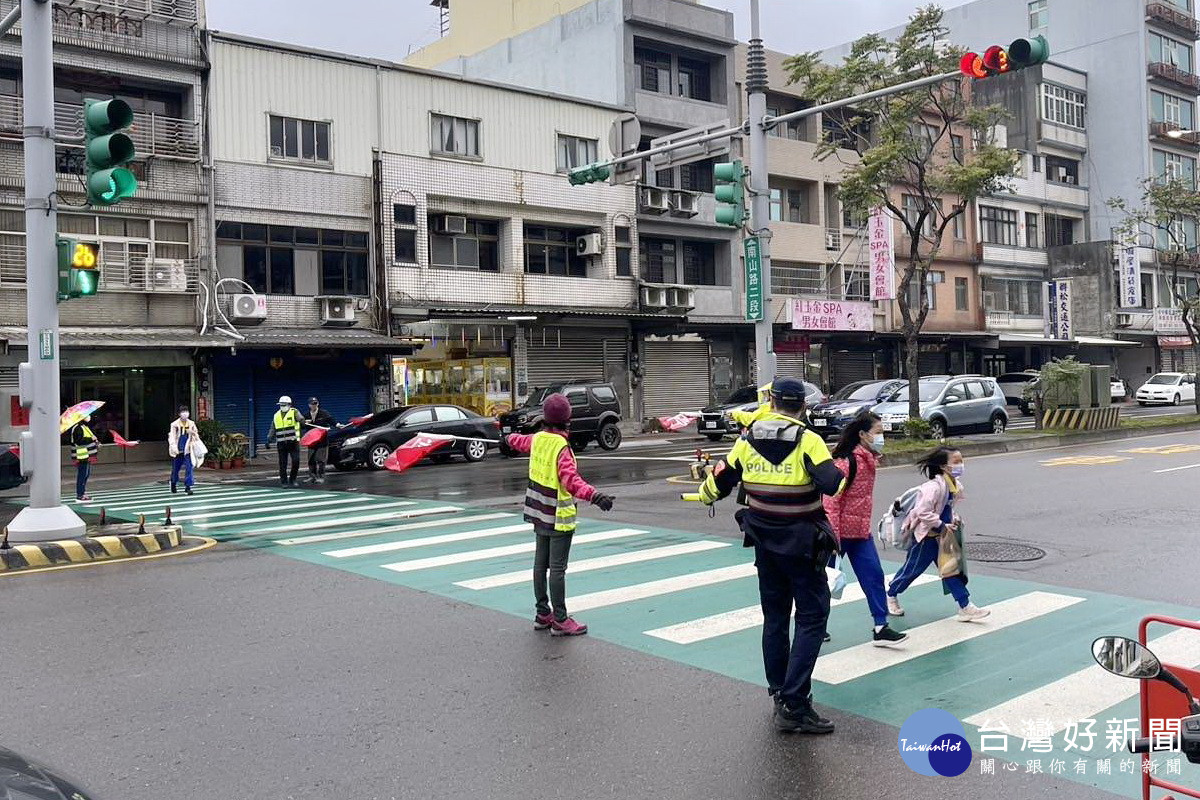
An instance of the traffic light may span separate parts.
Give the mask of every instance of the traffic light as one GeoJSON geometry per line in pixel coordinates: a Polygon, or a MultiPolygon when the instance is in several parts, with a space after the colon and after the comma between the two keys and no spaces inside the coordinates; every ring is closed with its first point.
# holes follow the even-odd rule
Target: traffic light
{"type": "Polygon", "coordinates": [[[714,195],[718,206],[715,212],[715,220],[719,224],[740,228],[747,219],[745,196],[743,184],[746,173],[742,160],[714,164],[714,195]]]}
{"type": "Polygon", "coordinates": [[[58,274],[58,295],[60,300],[89,296],[97,294],[99,278],[99,244],[59,237],[56,241],[58,274]]]}
{"type": "Polygon", "coordinates": [[[133,111],[127,103],[118,99],[104,101],[85,101],[84,115],[87,199],[92,205],[106,206],[115,204],[134,195],[137,189],[137,180],[131,171],[123,166],[135,158],[136,152],[132,139],[123,131],[133,124],[133,111]]]}
{"type": "Polygon", "coordinates": [[[611,175],[611,171],[610,167],[600,164],[594,164],[571,170],[568,174],[569,180],[572,185],[577,185],[608,180],[611,175]]]}
{"type": "Polygon", "coordinates": [[[1007,49],[997,45],[990,46],[981,54],[970,52],[963,55],[960,61],[960,71],[966,76],[978,79],[982,79],[1044,63],[1049,59],[1050,47],[1044,36],[1039,35],[1031,39],[1018,39],[1012,42],[1007,49]]]}

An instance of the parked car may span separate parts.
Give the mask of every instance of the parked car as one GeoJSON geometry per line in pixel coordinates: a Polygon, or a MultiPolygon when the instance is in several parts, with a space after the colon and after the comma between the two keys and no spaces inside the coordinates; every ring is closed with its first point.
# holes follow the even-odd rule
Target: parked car
{"type": "Polygon", "coordinates": [[[1019,372],[1004,373],[995,379],[1002,391],[1008,404],[1019,405],[1023,397],[1026,388],[1032,384],[1038,377],[1040,373],[1036,370],[1027,370],[1019,372]]]}
{"type": "MultiPolygon", "coordinates": [[[[974,376],[946,378],[940,377],[921,378],[917,386],[921,418],[929,423],[935,438],[943,438],[949,433],[973,430],[989,430],[995,433],[1003,433],[1008,423],[1007,400],[995,379],[974,376]]],[[[901,430],[908,419],[909,405],[909,387],[903,386],[884,403],[876,406],[873,411],[881,416],[885,433],[901,430]]]]}
{"type": "Polygon", "coordinates": [[[1136,391],[1135,399],[1141,407],[1152,404],[1169,404],[1178,406],[1185,401],[1194,401],[1196,394],[1196,378],[1194,374],[1170,372],[1163,372],[1154,375],[1136,391]]]}
{"type": "MultiPolygon", "coordinates": [[[[701,417],[697,424],[698,432],[713,441],[718,441],[727,435],[737,435],[742,427],[730,416],[733,411],[740,410],[752,411],[760,405],[757,386],[745,386],[735,391],[722,403],[710,406],[701,410],[701,417]]],[[[809,409],[824,402],[827,396],[815,384],[805,381],[806,404],[809,409]]]]}
{"type": "Polygon", "coordinates": [[[1110,398],[1113,403],[1124,402],[1127,396],[1128,392],[1126,385],[1122,379],[1114,375],[1110,377],[1110,398]]]}
{"type": "Polygon", "coordinates": [[[393,408],[370,415],[357,423],[329,433],[329,463],[338,469],[352,469],[361,465],[381,470],[387,458],[397,447],[415,436],[424,433],[450,434],[484,441],[456,441],[436,451],[432,458],[444,461],[454,454],[462,455],[467,461],[476,462],[482,460],[490,448],[498,447],[500,424],[496,419],[479,415],[467,409],[453,405],[413,405],[393,408]]]}
{"type": "Polygon", "coordinates": [[[881,381],[860,381],[847,385],[834,394],[828,401],[810,407],[809,416],[814,430],[826,437],[839,437],[843,429],[860,413],[867,410],[884,401],[906,384],[905,380],[892,379],[881,381]]]}
{"type": "Polygon", "coordinates": [[[573,381],[533,389],[524,405],[499,416],[501,433],[532,433],[540,430],[543,424],[542,405],[547,396],[557,393],[564,394],[571,405],[570,443],[575,450],[582,449],[595,440],[602,449],[611,451],[618,448],[622,440],[620,405],[613,385],[607,382],[573,381]]]}

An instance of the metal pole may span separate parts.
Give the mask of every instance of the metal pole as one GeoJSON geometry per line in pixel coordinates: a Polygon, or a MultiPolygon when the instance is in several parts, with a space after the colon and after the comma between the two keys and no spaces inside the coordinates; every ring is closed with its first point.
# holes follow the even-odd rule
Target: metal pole
{"type": "Polygon", "coordinates": [[[18,3],[0,22],[0,36],[4,35],[21,19],[21,7],[18,3]]]}
{"type": "Polygon", "coordinates": [[[83,536],[87,527],[74,511],[60,503],[61,466],[60,439],[59,330],[56,239],[57,225],[53,194],[56,190],[53,89],[52,5],[44,0],[22,0],[22,73],[24,112],[24,150],[25,166],[27,334],[28,366],[23,365],[24,393],[32,400],[29,434],[21,455],[26,470],[31,467],[30,502],[8,525],[11,541],[34,541],[83,536]]]}
{"type": "Polygon", "coordinates": [[[768,130],[777,123],[801,119],[813,115],[908,91],[963,77],[962,72],[954,71],[917,79],[847,98],[830,102],[774,117],[766,117],[765,123],[768,130]]]}
{"type": "Polygon", "coordinates": [[[773,317],[771,309],[772,288],[770,249],[770,201],[767,151],[768,137],[764,121],[766,117],[766,94],[768,78],[764,48],[760,33],[759,0],[751,0],[751,37],[748,48],[747,63],[747,80],[749,127],[748,143],[750,171],[750,226],[752,235],[760,237],[762,301],[763,318],[755,322],[755,345],[757,382],[760,386],[775,380],[776,359],[773,347],[773,317]]]}

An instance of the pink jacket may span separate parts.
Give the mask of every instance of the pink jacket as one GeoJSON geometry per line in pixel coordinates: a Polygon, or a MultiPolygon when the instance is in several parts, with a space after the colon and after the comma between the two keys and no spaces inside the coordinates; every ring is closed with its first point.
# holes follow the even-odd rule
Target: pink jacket
{"type": "MultiPolygon", "coordinates": [[[[855,478],[851,485],[835,496],[826,496],[822,501],[835,533],[839,539],[870,539],[872,534],[873,493],[880,456],[860,445],[852,452],[857,464],[855,478]]],[[[835,465],[844,475],[849,476],[849,459],[835,459],[835,465]]]]}
{"type": "MultiPolygon", "coordinates": [[[[563,488],[575,498],[590,503],[597,490],[585,481],[578,473],[576,461],[572,449],[568,446],[561,451],[558,461],[558,477],[563,488]]],[[[507,443],[512,449],[522,454],[528,455],[531,451],[533,439],[533,435],[511,434],[506,437],[507,443]]]]}
{"type": "MultiPolygon", "coordinates": [[[[915,541],[919,542],[943,525],[941,514],[948,500],[952,503],[952,510],[963,497],[963,487],[959,482],[956,494],[951,496],[949,483],[943,474],[918,486],[919,494],[917,500],[905,521],[903,526],[904,530],[913,532],[915,541]]],[[[958,516],[955,512],[952,519],[959,520],[958,516]]]]}

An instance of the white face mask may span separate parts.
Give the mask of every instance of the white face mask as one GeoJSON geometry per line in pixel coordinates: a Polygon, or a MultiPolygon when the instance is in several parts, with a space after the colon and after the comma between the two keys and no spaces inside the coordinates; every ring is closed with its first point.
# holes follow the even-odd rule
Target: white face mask
{"type": "Polygon", "coordinates": [[[280,406],[280,410],[284,412],[290,410],[290,405],[286,404],[281,404],[280,406]]]}
{"type": "Polygon", "coordinates": [[[189,419],[190,415],[189,411],[182,411],[179,415],[180,419],[185,421],[189,419]]]}

